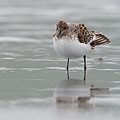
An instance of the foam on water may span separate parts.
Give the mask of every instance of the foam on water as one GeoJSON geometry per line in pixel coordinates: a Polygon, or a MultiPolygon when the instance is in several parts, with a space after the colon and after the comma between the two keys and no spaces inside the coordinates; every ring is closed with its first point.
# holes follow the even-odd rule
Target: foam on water
{"type": "Polygon", "coordinates": [[[0,115],[1,119],[8,120],[10,119],[15,120],[27,120],[25,119],[32,120],[38,120],[42,119],[47,120],[67,120],[65,119],[74,120],[72,119],[78,120],[82,119],[87,120],[100,120],[104,118],[104,119],[113,120],[119,120],[120,116],[119,111],[120,102],[119,104],[120,98],[120,97],[113,97],[107,98],[109,97],[100,98],[92,98],[89,103],[90,103],[90,106],[86,107],[88,106],[82,108],[78,106],[79,107],[74,107],[74,104],[66,108],[64,105],[60,107],[56,105],[53,101],[53,98],[36,98],[24,99],[14,100],[4,101],[0,101],[0,115]],[[113,106],[115,107],[112,107],[113,106]]]}
{"type": "Polygon", "coordinates": [[[40,119],[45,120],[67,120],[65,119],[74,120],[72,119],[79,120],[81,119],[86,120],[99,120],[103,119],[110,120],[119,120],[120,116],[118,111],[115,111],[115,113],[111,112],[113,111],[106,110],[108,111],[104,111],[97,109],[99,110],[91,110],[86,112],[75,110],[77,109],[73,109],[65,111],[58,110],[54,108],[47,108],[37,109],[31,108],[33,109],[28,108],[24,108],[18,107],[19,108],[11,107],[13,108],[4,109],[0,109],[1,116],[0,114],[1,119],[8,120],[22,120],[20,119],[25,120],[42,120],[40,119]]]}
{"type": "Polygon", "coordinates": [[[16,42],[20,43],[25,42],[23,43],[27,42],[34,43],[39,43],[41,41],[29,38],[25,38],[13,37],[9,37],[3,36],[5,37],[0,37],[0,42],[14,42],[18,43],[16,42]]]}
{"type": "Polygon", "coordinates": [[[0,67],[0,71],[7,71],[16,70],[16,68],[10,68],[4,67],[0,67]]]}
{"type": "Polygon", "coordinates": [[[104,106],[104,105],[114,106],[114,105],[120,106],[120,102],[119,101],[120,101],[120,96],[115,96],[113,95],[112,97],[108,97],[108,98],[105,97],[105,98],[94,98],[90,100],[90,102],[91,104],[101,105],[101,106],[104,106]],[[114,97],[113,97],[114,96],[114,97]]]}

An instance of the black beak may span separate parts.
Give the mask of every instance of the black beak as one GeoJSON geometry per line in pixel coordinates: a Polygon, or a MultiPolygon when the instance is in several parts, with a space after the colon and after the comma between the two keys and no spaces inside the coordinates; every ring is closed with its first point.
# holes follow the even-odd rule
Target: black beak
{"type": "Polygon", "coordinates": [[[61,29],[57,35],[57,37],[59,37],[61,33],[61,29]]]}

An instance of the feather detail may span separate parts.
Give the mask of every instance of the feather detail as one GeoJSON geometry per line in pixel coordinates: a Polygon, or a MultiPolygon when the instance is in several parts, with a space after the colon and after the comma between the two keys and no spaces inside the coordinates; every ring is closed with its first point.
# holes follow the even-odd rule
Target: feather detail
{"type": "Polygon", "coordinates": [[[88,44],[90,45],[92,49],[96,46],[103,45],[109,43],[110,43],[110,41],[106,36],[99,32],[94,31],[90,31],[84,24],[81,24],[69,23],[67,22],[62,20],[60,21],[56,24],[56,33],[52,36],[58,40],[64,39],[66,38],[70,40],[75,40],[77,37],[77,40],[81,43],[88,44]]]}
{"type": "Polygon", "coordinates": [[[101,33],[92,31],[94,34],[96,38],[96,39],[91,42],[90,41],[90,45],[92,46],[93,49],[95,46],[104,45],[110,43],[110,41],[106,36],[101,33]]]}
{"type": "Polygon", "coordinates": [[[90,40],[92,40],[94,36],[94,34],[88,30],[88,28],[83,24],[79,24],[77,25],[78,33],[78,39],[80,43],[85,43],[86,44],[90,42],[90,40]]]}

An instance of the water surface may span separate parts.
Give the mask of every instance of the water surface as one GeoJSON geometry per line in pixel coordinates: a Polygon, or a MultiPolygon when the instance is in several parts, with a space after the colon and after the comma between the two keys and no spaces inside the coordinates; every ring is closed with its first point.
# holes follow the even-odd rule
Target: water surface
{"type": "MultiPolygon", "coordinates": [[[[95,120],[99,120],[102,116],[104,119],[115,120],[120,119],[119,110],[120,112],[120,46],[119,48],[120,43],[119,38],[120,40],[120,15],[120,0],[103,0],[99,1],[95,0],[88,1],[76,0],[72,1],[68,0],[58,0],[54,1],[50,0],[20,0],[22,1],[14,0],[0,0],[0,110],[1,116],[4,120],[8,120],[9,118],[17,120],[21,119],[25,120],[27,119],[31,120],[36,119],[54,120],[58,119],[83,119],[87,120],[90,119],[95,120]],[[87,75],[87,82],[94,85],[98,87],[110,87],[110,94],[98,96],[91,99],[88,107],[81,107],[77,105],[64,105],[62,106],[56,105],[53,96],[55,86],[62,80],[66,79],[66,70],[65,72],[66,59],[58,55],[54,50],[52,40],[52,36],[55,31],[55,25],[57,21],[63,19],[72,22],[76,22],[85,23],[89,28],[106,34],[111,41],[109,45],[105,46],[101,46],[92,51],[88,56],[87,63],[88,68],[87,75]],[[104,59],[101,62],[98,60],[100,57],[104,59]]],[[[71,60],[70,67],[70,77],[75,78],[82,79],[83,75],[82,71],[83,67],[83,62],[82,58],[75,60],[71,60]]]]}

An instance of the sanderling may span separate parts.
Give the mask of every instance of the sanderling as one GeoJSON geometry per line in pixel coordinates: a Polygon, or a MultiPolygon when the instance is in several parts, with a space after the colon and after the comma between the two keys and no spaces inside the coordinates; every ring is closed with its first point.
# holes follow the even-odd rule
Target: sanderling
{"type": "Polygon", "coordinates": [[[73,59],[83,57],[84,59],[84,82],[86,79],[86,57],[87,53],[88,53],[97,46],[105,44],[110,43],[110,41],[106,36],[99,32],[89,30],[84,24],[81,24],[69,23],[65,21],[61,20],[56,25],[56,31],[54,35],[53,36],[54,45],[55,51],[56,51],[61,55],[67,58],[67,66],[66,68],[67,72],[67,76],[69,80],[69,59],[73,59]]]}

